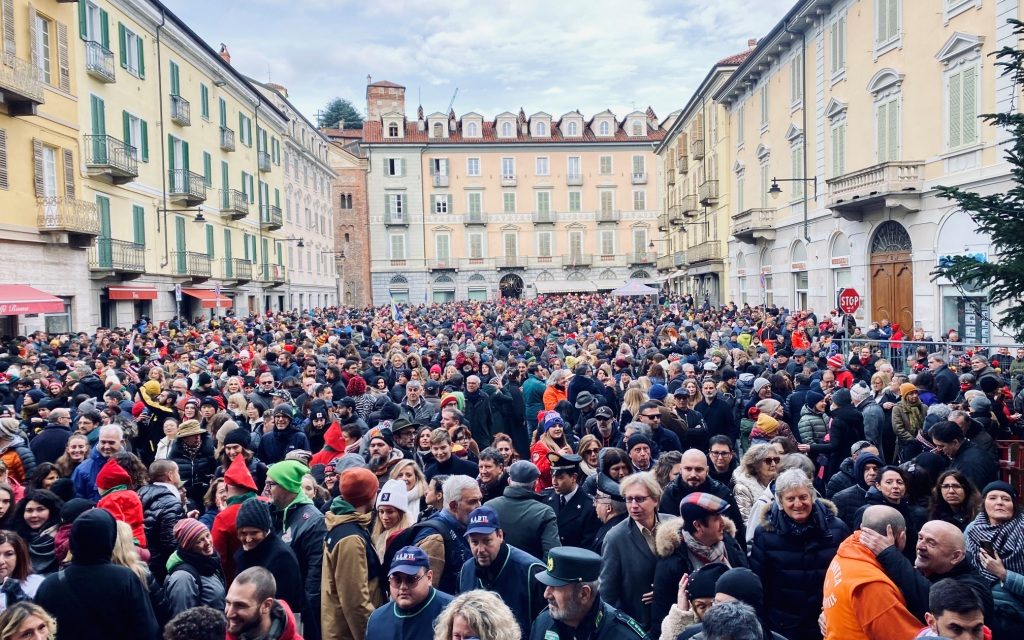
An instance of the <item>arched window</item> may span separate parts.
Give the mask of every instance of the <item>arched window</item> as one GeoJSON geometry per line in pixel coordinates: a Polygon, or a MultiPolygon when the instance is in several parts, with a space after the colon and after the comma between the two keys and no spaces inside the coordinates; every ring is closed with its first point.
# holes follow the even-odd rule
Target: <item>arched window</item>
{"type": "Polygon", "coordinates": [[[467,126],[467,136],[472,137],[478,137],[478,127],[476,122],[470,122],[467,126]]]}
{"type": "Polygon", "coordinates": [[[606,121],[602,121],[599,126],[599,135],[606,136],[610,134],[610,124],[606,121]]]}
{"type": "Polygon", "coordinates": [[[388,137],[398,137],[399,131],[397,123],[390,123],[388,127],[388,137]]]}
{"type": "Polygon", "coordinates": [[[578,136],[578,124],[574,121],[570,121],[567,126],[567,135],[573,137],[578,136]]]}
{"type": "Polygon", "coordinates": [[[433,132],[433,137],[438,138],[443,137],[443,125],[440,123],[435,123],[432,128],[433,132]]]}
{"type": "Polygon", "coordinates": [[[512,125],[508,122],[503,122],[501,128],[501,135],[504,137],[512,137],[512,125]]]}
{"type": "Polygon", "coordinates": [[[639,136],[643,135],[643,128],[642,123],[638,121],[634,121],[632,125],[632,136],[639,136]]]}
{"type": "Polygon", "coordinates": [[[547,125],[543,122],[538,122],[536,126],[536,134],[539,136],[547,136],[547,125]]]}

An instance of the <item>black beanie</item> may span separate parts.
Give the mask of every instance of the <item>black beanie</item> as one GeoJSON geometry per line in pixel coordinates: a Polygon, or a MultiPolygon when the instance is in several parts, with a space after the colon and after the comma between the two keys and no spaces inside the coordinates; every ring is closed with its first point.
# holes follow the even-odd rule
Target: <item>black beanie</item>
{"type": "Polygon", "coordinates": [[[237,513],[235,527],[236,530],[246,527],[250,527],[255,528],[261,531],[270,531],[273,527],[272,519],[268,505],[263,501],[255,497],[249,499],[242,503],[237,513]]]}
{"type": "Polygon", "coordinates": [[[716,582],[716,593],[723,593],[733,597],[742,602],[751,606],[756,610],[761,610],[763,603],[763,588],[760,578],[748,568],[734,568],[725,572],[716,582]]]}
{"type": "Polygon", "coordinates": [[[720,562],[716,562],[702,566],[691,574],[687,594],[691,600],[698,598],[713,598],[716,593],[716,587],[718,579],[730,569],[726,564],[720,562]]]}
{"type": "Polygon", "coordinates": [[[239,445],[246,449],[252,449],[251,444],[251,436],[247,429],[240,427],[229,430],[224,438],[223,443],[225,447],[232,444],[239,445]]]}

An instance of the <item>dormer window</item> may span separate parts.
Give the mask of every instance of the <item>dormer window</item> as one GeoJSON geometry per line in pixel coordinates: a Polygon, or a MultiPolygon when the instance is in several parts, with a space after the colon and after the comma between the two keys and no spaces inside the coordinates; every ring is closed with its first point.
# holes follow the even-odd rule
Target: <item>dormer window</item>
{"type": "Polygon", "coordinates": [[[578,124],[574,121],[570,121],[567,125],[567,135],[573,137],[578,136],[578,124]]]}
{"type": "Polygon", "coordinates": [[[397,123],[390,123],[388,126],[388,137],[399,137],[399,129],[397,123]]]}
{"type": "Polygon", "coordinates": [[[602,121],[599,126],[599,135],[606,136],[610,135],[610,124],[606,121],[602,121]]]}
{"type": "Polygon", "coordinates": [[[632,126],[632,136],[643,136],[643,126],[641,122],[637,121],[633,121],[632,126]]]}
{"type": "Polygon", "coordinates": [[[432,137],[439,138],[443,136],[444,129],[442,123],[435,123],[432,128],[432,137]]]}
{"type": "Polygon", "coordinates": [[[467,137],[478,137],[479,133],[478,132],[478,126],[476,122],[471,122],[467,124],[466,133],[467,137]]]}
{"type": "Polygon", "coordinates": [[[512,132],[512,124],[506,121],[502,123],[501,128],[501,133],[502,137],[512,137],[513,133],[512,132]]]}
{"type": "Polygon", "coordinates": [[[547,136],[547,125],[543,122],[538,122],[536,125],[536,136],[547,136]]]}

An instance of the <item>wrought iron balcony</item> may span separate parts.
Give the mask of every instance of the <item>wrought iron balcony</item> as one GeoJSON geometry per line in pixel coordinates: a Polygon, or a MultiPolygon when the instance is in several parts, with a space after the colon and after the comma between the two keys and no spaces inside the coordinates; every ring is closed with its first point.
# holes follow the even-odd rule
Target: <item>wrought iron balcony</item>
{"type": "Polygon", "coordinates": [[[592,265],[593,261],[593,256],[590,254],[572,252],[563,258],[563,266],[568,268],[571,267],[588,267],[592,265]]]}
{"type": "Polygon", "coordinates": [[[434,187],[449,187],[449,175],[435,174],[432,177],[432,183],[434,187]]]}
{"type": "Polygon", "coordinates": [[[691,264],[723,259],[722,247],[720,241],[715,240],[698,243],[686,250],[688,259],[691,264]]]}
{"type": "Polygon", "coordinates": [[[567,186],[579,186],[583,185],[583,176],[579,174],[567,174],[566,178],[566,182],[567,186]]]}
{"type": "Polygon", "coordinates": [[[776,233],[774,222],[774,209],[751,208],[732,216],[732,234],[738,241],[753,244],[760,240],[774,240],[776,233]]]}
{"type": "Polygon", "coordinates": [[[481,212],[473,212],[465,214],[463,221],[465,225],[487,225],[487,220],[485,214],[481,212]]]}
{"type": "Polygon", "coordinates": [[[259,171],[264,172],[270,172],[272,166],[271,161],[271,157],[269,153],[265,151],[257,151],[258,163],[258,167],[259,171]]]}
{"type": "Polygon", "coordinates": [[[270,263],[261,265],[261,281],[277,284],[284,284],[287,280],[287,271],[285,265],[271,264],[270,263]]]}
{"type": "Polygon", "coordinates": [[[698,187],[698,199],[701,205],[706,206],[712,206],[718,204],[719,194],[719,180],[706,180],[698,187]]]}
{"type": "Polygon", "coordinates": [[[232,220],[237,220],[247,217],[249,213],[249,200],[246,194],[240,191],[233,189],[223,190],[221,214],[228,216],[232,220]]]}
{"type": "Polygon", "coordinates": [[[98,236],[100,231],[100,223],[97,205],[93,202],[57,196],[37,198],[37,227],[41,233],[50,234],[68,234],[80,237],[73,243],[80,248],[91,243],[93,237],[98,236]]]}
{"type": "Polygon", "coordinates": [[[283,220],[282,211],[280,207],[273,205],[265,204],[261,206],[260,224],[261,229],[271,231],[279,229],[283,226],[283,220]]]}
{"type": "Polygon", "coordinates": [[[114,184],[122,184],[133,180],[138,177],[138,164],[136,148],[112,136],[106,135],[84,135],[85,149],[85,162],[88,174],[93,177],[103,178],[114,184]]]}
{"type": "Polygon", "coordinates": [[[647,174],[644,172],[634,172],[632,175],[631,181],[633,185],[642,185],[647,183],[647,174]]]}
{"type": "Polygon", "coordinates": [[[621,220],[621,211],[608,209],[609,210],[599,210],[596,214],[596,220],[600,223],[613,223],[621,220]]]}
{"type": "Polygon", "coordinates": [[[434,271],[457,270],[458,260],[449,256],[450,257],[436,257],[432,259],[428,265],[428,270],[434,271]]]}
{"type": "Polygon", "coordinates": [[[169,178],[168,197],[173,203],[188,206],[199,204],[206,200],[206,186],[204,176],[184,169],[169,170],[169,178]]]}
{"type": "Polygon", "coordinates": [[[104,47],[101,43],[93,41],[85,41],[86,67],[87,73],[94,78],[104,83],[111,83],[115,81],[115,74],[114,55],[110,50],[104,47]]]}
{"type": "Polygon", "coordinates": [[[171,253],[172,259],[171,263],[174,274],[181,276],[187,276],[195,280],[204,280],[211,277],[211,259],[207,254],[203,253],[188,251],[177,251],[171,253]]]}
{"type": "Polygon", "coordinates": [[[89,249],[89,267],[91,271],[101,272],[97,275],[118,274],[142,274],[145,270],[145,246],[133,242],[101,237],[96,239],[96,244],[89,249]]]}
{"type": "Polygon", "coordinates": [[[503,175],[501,178],[501,186],[516,186],[517,182],[517,177],[514,175],[503,175]]]}
{"type": "Polygon", "coordinates": [[[409,226],[409,222],[408,215],[404,212],[393,212],[389,211],[384,213],[384,224],[388,226],[409,226]]]}
{"type": "Polygon", "coordinates": [[[525,256],[500,256],[495,258],[495,265],[497,269],[525,268],[529,259],[525,256]]]}
{"type": "Polygon", "coordinates": [[[3,53],[0,68],[0,95],[8,108],[8,115],[15,116],[35,115],[37,106],[44,102],[44,86],[39,68],[30,62],[21,59],[10,53],[3,53]]]}
{"type": "Polygon", "coordinates": [[[654,264],[656,259],[655,253],[647,251],[648,252],[634,252],[627,254],[627,264],[632,265],[654,264]]]}
{"type": "Polygon", "coordinates": [[[832,210],[833,216],[853,221],[860,220],[866,210],[872,209],[885,210],[895,209],[902,214],[912,213],[921,210],[921,195],[924,185],[924,163],[920,161],[890,161],[844,174],[827,181],[826,207],[832,210]]]}
{"type": "Polygon", "coordinates": [[[221,150],[229,152],[235,151],[235,134],[233,130],[222,125],[220,128],[220,146],[221,150]]]}
{"type": "Polygon", "coordinates": [[[556,213],[549,211],[540,211],[532,213],[532,222],[535,224],[554,224],[556,221],[556,213]]]}
{"type": "Polygon", "coordinates": [[[171,94],[171,109],[170,116],[172,121],[183,126],[190,126],[190,105],[189,101],[179,95],[171,94]]]}
{"type": "Polygon", "coordinates": [[[234,280],[239,283],[245,283],[250,282],[253,278],[252,262],[244,258],[223,259],[224,278],[234,280]]]}
{"type": "Polygon", "coordinates": [[[691,156],[696,160],[702,160],[705,156],[705,141],[702,139],[693,139],[691,145],[691,156]]]}

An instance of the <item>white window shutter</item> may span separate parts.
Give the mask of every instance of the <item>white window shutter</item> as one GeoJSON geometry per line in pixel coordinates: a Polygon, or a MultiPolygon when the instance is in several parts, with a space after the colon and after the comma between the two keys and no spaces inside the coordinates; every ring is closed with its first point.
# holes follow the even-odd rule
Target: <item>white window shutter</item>
{"type": "Polygon", "coordinates": [[[899,130],[900,112],[898,99],[894,99],[889,103],[888,116],[888,131],[887,135],[888,141],[889,160],[899,160],[901,156],[900,151],[899,130]]]}
{"type": "Polygon", "coordinates": [[[959,147],[962,143],[962,108],[961,110],[963,73],[959,72],[949,75],[947,85],[948,123],[948,143],[950,148],[954,148],[959,147]]]}
{"type": "Polygon", "coordinates": [[[877,106],[876,115],[876,145],[877,159],[879,163],[884,162],[888,159],[887,146],[887,117],[888,103],[884,103],[877,106]]]}
{"type": "Polygon", "coordinates": [[[976,143],[978,139],[977,101],[978,87],[978,72],[977,67],[970,67],[963,70],[962,75],[962,143],[966,145],[976,143]]]}

